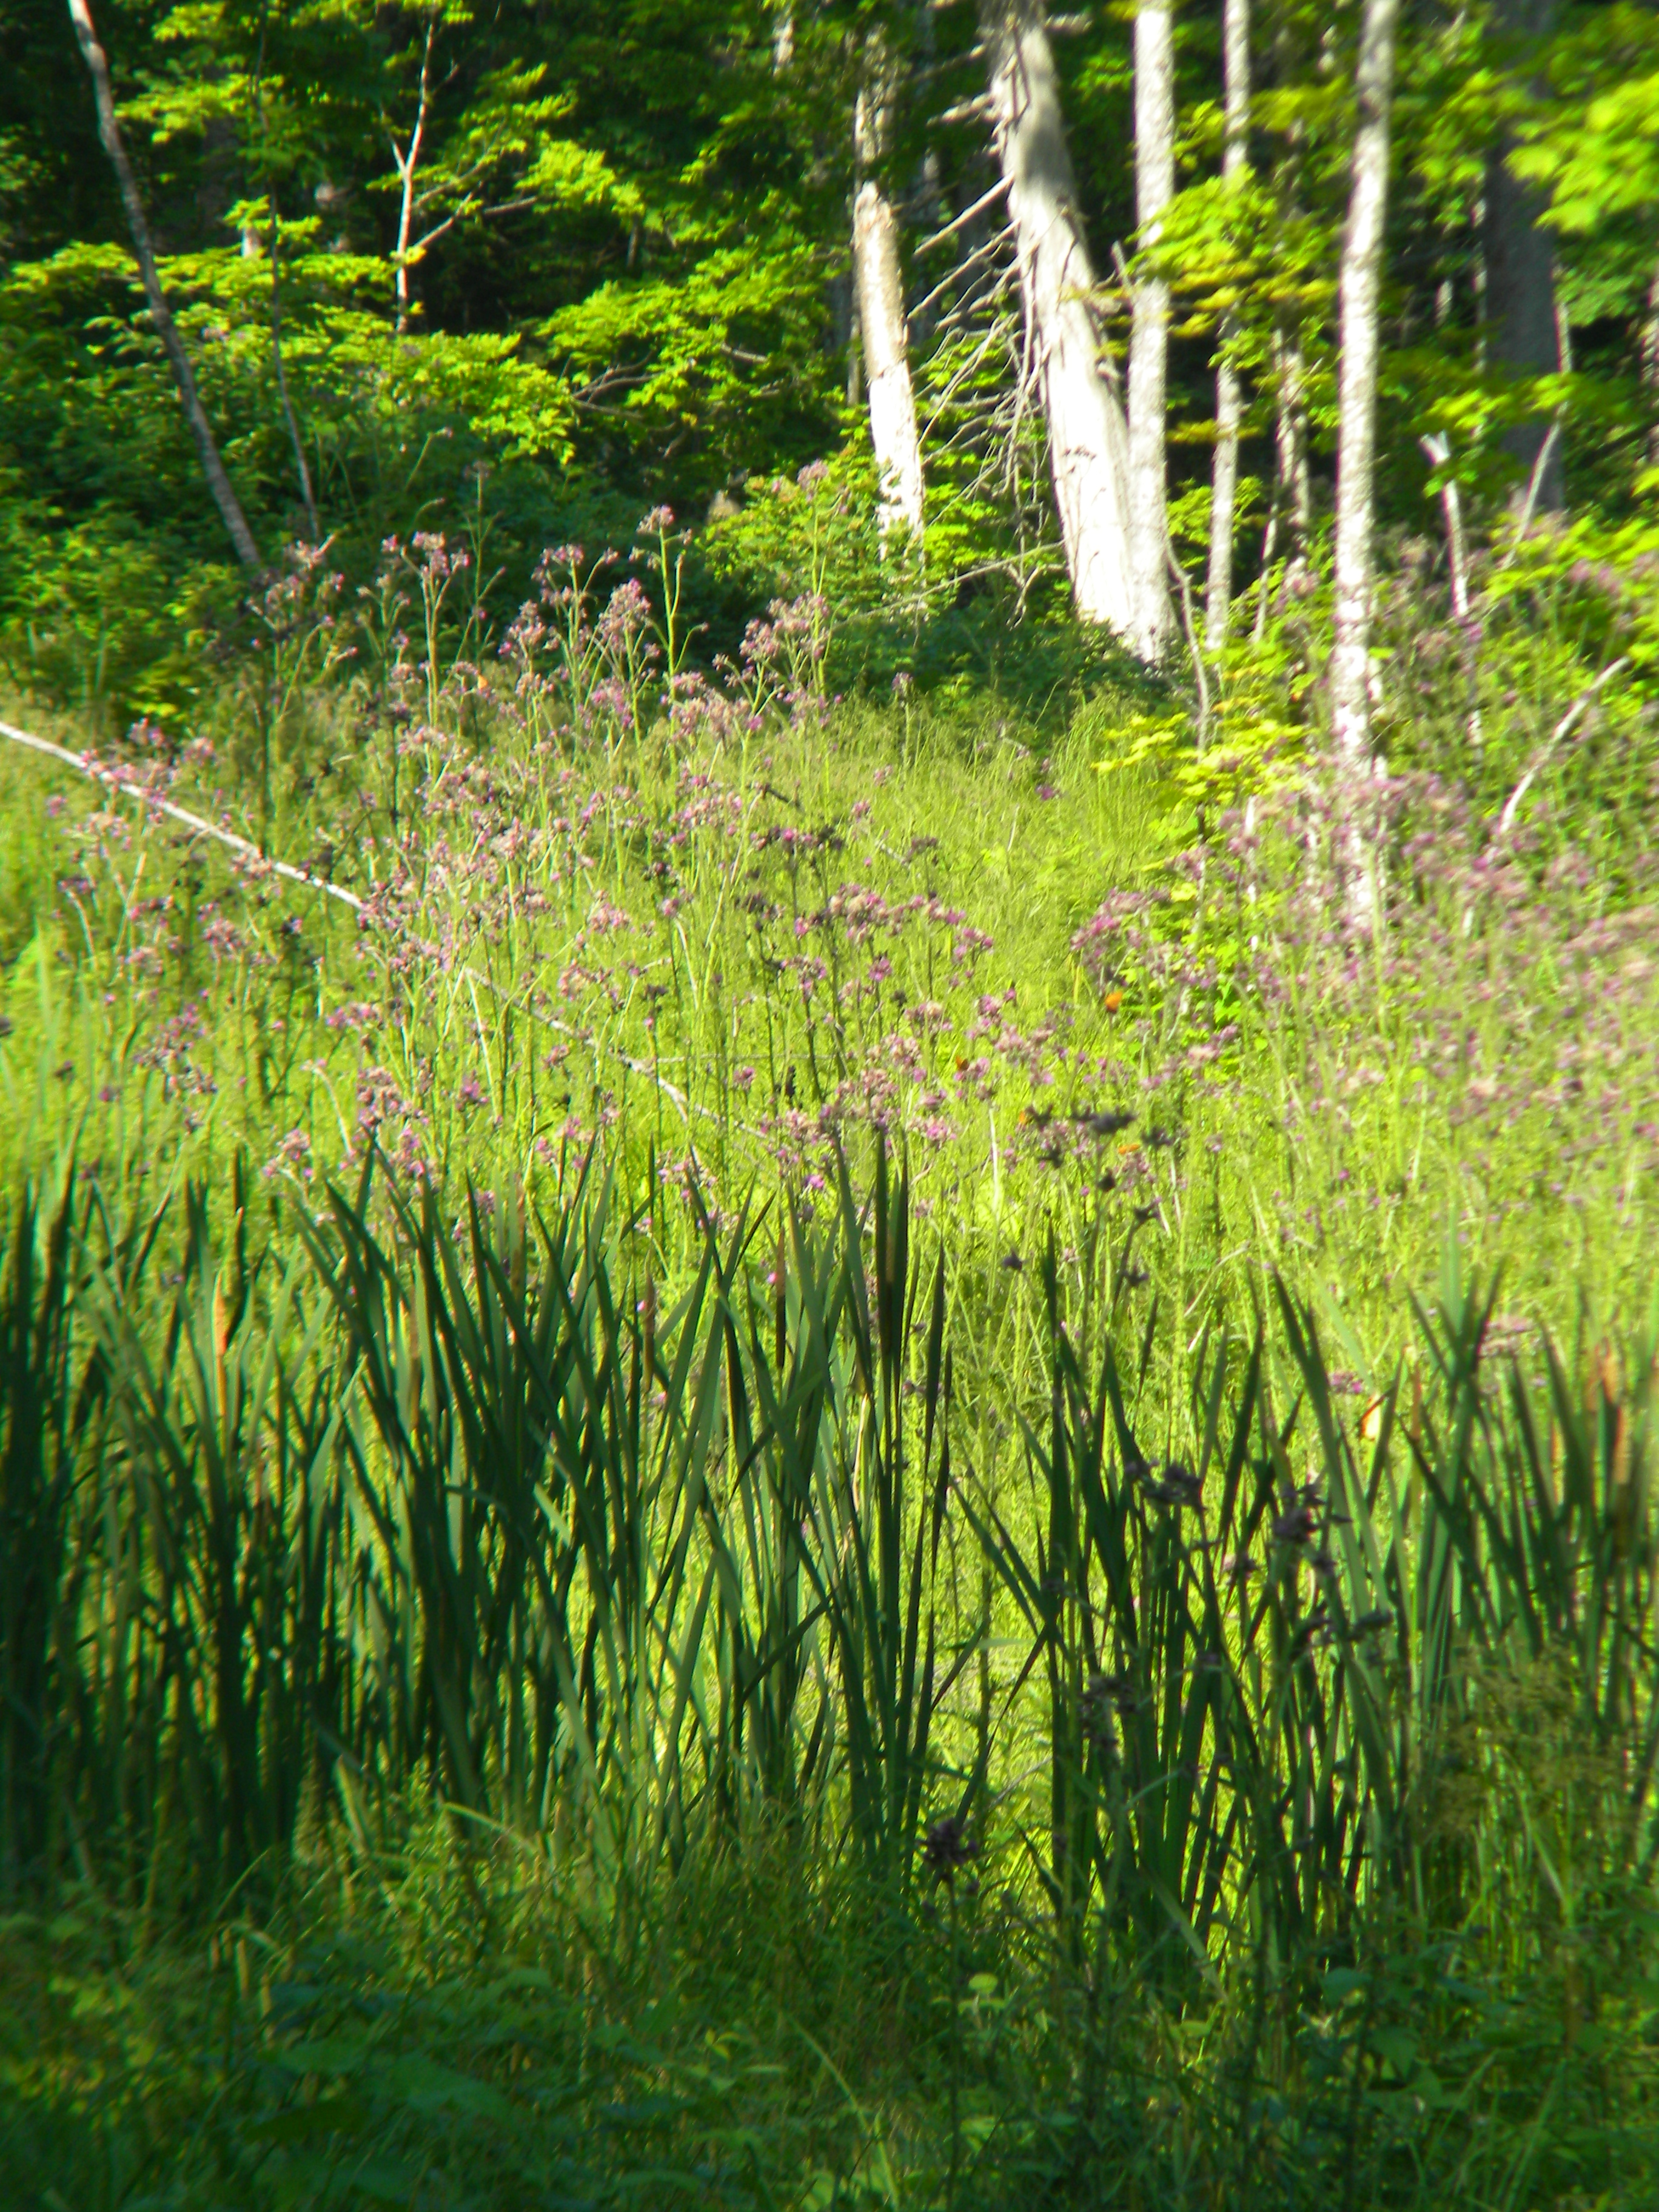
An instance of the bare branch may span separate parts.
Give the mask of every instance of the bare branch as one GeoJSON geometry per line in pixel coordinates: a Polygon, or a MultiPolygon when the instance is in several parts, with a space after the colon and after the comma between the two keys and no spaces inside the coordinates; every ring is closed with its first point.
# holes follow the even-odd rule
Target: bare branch
{"type": "Polygon", "coordinates": [[[1008,191],[1008,180],[1006,176],[1001,178],[972,205],[915,248],[918,256],[930,252],[957,233],[1008,191]]]}
{"type": "Polygon", "coordinates": [[[1550,462],[1561,434],[1561,422],[1559,415],[1550,427],[1534,464],[1511,543],[1500,566],[1505,568],[1512,562],[1529,528],[1550,462]]]}
{"type": "Polygon", "coordinates": [[[1605,685],[1629,665],[1627,657],[1622,657],[1604,668],[1568,709],[1514,789],[1499,817],[1497,834],[1501,836],[1509,835],[1523,797],[1559,744],[1568,737],[1605,685]]]}
{"type": "Polygon", "coordinates": [[[1013,227],[1009,224],[953,267],[937,285],[908,311],[912,319],[920,318],[955,284],[960,283],[969,271],[978,263],[1007,245],[1013,237],[1013,227]]]}
{"type": "Polygon", "coordinates": [[[220,456],[185,349],[173,318],[161,283],[153,245],[137,183],[118,128],[107,60],[97,37],[87,0],[69,0],[69,9],[82,57],[93,82],[100,139],[116,174],[151,318],[172,368],[179,395],[213,499],[243,568],[257,575],[263,566],[250,526],[220,456]]]}
{"type": "MultiPolygon", "coordinates": [[[[325,877],[262,854],[255,844],[172,802],[135,788],[114,769],[1,720],[0,737],[53,760],[119,795],[130,797],[149,813],[160,815],[247,860],[281,879],[318,892],[351,911],[364,926],[381,928],[421,956],[550,1030],[568,1037],[580,1037],[580,1034],[526,1000],[515,997],[483,971],[468,966],[451,969],[448,952],[426,942],[394,919],[378,915],[362,897],[325,877]]],[[[653,1082],[688,1121],[692,1114],[715,1118],[712,1109],[694,1105],[679,1089],[662,1079],[654,1066],[605,1045],[594,1048],[630,1071],[653,1082]]]]}

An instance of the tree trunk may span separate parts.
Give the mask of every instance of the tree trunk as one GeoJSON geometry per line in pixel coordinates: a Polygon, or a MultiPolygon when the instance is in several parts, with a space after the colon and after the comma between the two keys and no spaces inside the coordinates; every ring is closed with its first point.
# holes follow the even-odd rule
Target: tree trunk
{"type": "MultiPolygon", "coordinates": [[[[1171,616],[1167,580],[1168,537],[1165,441],[1169,286],[1161,277],[1147,276],[1134,286],[1128,386],[1128,457],[1131,553],[1134,599],[1132,640],[1139,654],[1151,664],[1161,659],[1169,640],[1171,616]]],[[[1137,216],[1140,251],[1157,247],[1164,211],[1175,191],[1175,72],[1171,0],[1139,0],[1135,21],[1134,62],[1137,216]]]]}
{"type": "Polygon", "coordinates": [[[410,270],[415,254],[413,232],[416,205],[416,179],[432,97],[432,65],[438,16],[435,10],[428,16],[422,46],[416,113],[405,149],[399,149],[395,136],[388,135],[400,186],[399,212],[396,254],[396,332],[400,337],[408,333],[413,313],[410,270]]]}
{"type": "MultiPolygon", "coordinates": [[[[1516,375],[1549,374],[1561,367],[1555,304],[1553,245],[1539,220],[1547,203],[1541,190],[1521,183],[1508,166],[1513,142],[1506,134],[1493,145],[1487,157],[1483,228],[1488,360],[1516,375]]],[[[1499,441],[1530,479],[1544,455],[1533,507],[1559,511],[1565,500],[1560,438],[1544,453],[1552,426],[1548,418],[1539,417],[1510,428],[1499,441]]],[[[1537,49],[1553,30],[1558,0],[1497,0],[1493,21],[1500,39],[1523,63],[1535,60],[1537,49]]]]}
{"type": "MultiPolygon", "coordinates": [[[[1269,534],[1289,533],[1289,556],[1284,581],[1288,593],[1307,578],[1311,535],[1311,486],[1306,416],[1305,305],[1291,304],[1276,316],[1271,343],[1275,404],[1276,494],[1269,534]]],[[[1309,123],[1299,102],[1291,100],[1274,167],[1273,183],[1282,222],[1291,230],[1306,220],[1309,123]]],[[[1271,69],[1274,89],[1281,94],[1305,89],[1310,62],[1304,35],[1310,24],[1282,9],[1273,27],[1271,69]]],[[[1266,624],[1268,580],[1264,556],[1262,592],[1258,611],[1258,636],[1266,624]]]]}
{"type": "MultiPolygon", "coordinates": [[[[1206,627],[1206,647],[1218,654],[1225,645],[1230,615],[1240,434],[1243,410],[1241,384],[1226,351],[1237,335],[1237,317],[1230,312],[1222,320],[1222,350],[1217,374],[1217,440],[1213,467],[1206,627]]],[[[1250,0],[1224,0],[1223,46],[1225,127],[1223,177],[1230,184],[1241,184],[1248,170],[1250,91],[1250,0]]]]}
{"type": "Polygon", "coordinates": [[[1330,672],[1334,753],[1351,819],[1352,906],[1356,921],[1369,925],[1376,896],[1370,863],[1352,812],[1359,786],[1371,774],[1370,648],[1372,613],[1376,414],[1379,347],[1379,307],[1389,180],[1390,112],[1401,0],[1364,0],[1356,88],[1358,112],[1348,216],[1342,245],[1340,284],[1339,423],[1336,487],[1334,639],[1330,672]]]}
{"type": "Polygon", "coordinates": [[[115,171],[151,318],[171,367],[181,404],[212,496],[241,565],[252,574],[263,568],[252,532],[222,461],[198,388],[188,356],[167,302],[138,186],[118,126],[107,61],[97,38],[87,0],[69,0],[69,8],[81,51],[94,86],[100,141],[115,171]]]}
{"type": "Polygon", "coordinates": [[[269,191],[270,279],[270,322],[272,359],[279,402],[289,437],[299,489],[307,516],[310,543],[314,546],[321,542],[322,532],[301,432],[288,385],[283,345],[280,270],[281,232],[275,187],[269,191]]]}
{"type": "Polygon", "coordinates": [[[1018,258],[1028,357],[1039,387],[1048,431],[1055,499],[1075,606],[1082,620],[1106,624],[1126,639],[1133,635],[1135,611],[1130,554],[1127,428],[1115,377],[1103,352],[1090,300],[1095,277],[1075,209],[1075,194],[1042,0],[981,0],[994,144],[1005,182],[1018,258]]]}
{"type": "Polygon", "coordinates": [[[1642,337],[1642,374],[1644,387],[1653,416],[1648,433],[1647,458],[1650,468],[1659,468],[1659,268],[1656,268],[1650,287],[1642,337]]]}
{"type": "Polygon", "coordinates": [[[884,542],[896,523],[920,538],[923,520],[923,467],[913,393],[896,215],[881,179],[879,166],[887,150],[889,105],[882,55],[872,46],[872,65],[854,110],[855,155],[860,173],[853,212],[853,252],[869,418],[880,488],[878,528],[884,542]]]}
{"type": "Polygon", "coordinates": [[[1291,545],[1290,575],[1292,580],[1307,573],[1312,526],[1312,497],[1305,398],[1306,367],[1301,329],[1296,328],[1274,336],[1273,351],[1279,386],[1275,434],[1276,460],[1289,519],[1291,545]]]}

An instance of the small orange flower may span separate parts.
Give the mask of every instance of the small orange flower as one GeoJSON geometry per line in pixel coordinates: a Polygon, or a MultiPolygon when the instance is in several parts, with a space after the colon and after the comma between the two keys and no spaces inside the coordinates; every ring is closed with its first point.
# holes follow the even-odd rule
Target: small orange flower
{"type": "Polygon", "coordinates": [[[1107,1012],[1114,1013],[1120,1009],[1123,1002],[1123,993],[1120,990],[1111,990],[1105,994],[1103,1003],[1107,1012]]]}

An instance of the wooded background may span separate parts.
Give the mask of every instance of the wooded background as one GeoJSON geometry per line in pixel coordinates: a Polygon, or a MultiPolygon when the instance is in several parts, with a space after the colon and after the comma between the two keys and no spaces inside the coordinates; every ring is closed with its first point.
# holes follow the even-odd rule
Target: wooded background
{"type": "MultiPolygon", "coordinates": [[[[225,593],[229,556],[274,564],[287,540],[332,538],[336,559],[365,574],[386,535],[489,520],[505,604],[547,543],[625,531],[659,502],[703,532],[696,589],[715,644],[770,587],[811,580],[798,526],[769,488],[821,460],[832,468],[842,526],[822,583],[897,617],[911,665],[974,666],[1016,619],[1077,610],[1149,660],[1223,645],[1231,599],[1271,570],[1279,607],[1329,571],[1343,357],[1355,367],[1353,433],[1376,386],[1379,520],[1455,572],[1492,515],[1627,512],[1652,453],[1659,355],[1659,16],[1632,0],[1115,6],[1048,14],[1037,0],[571,0],[561,6],[106,1],[95,25],[159,273],[247,536],[234,544],[210,500],[75,38],[58,0],[15,0],[0,27],[0,610],[15,677],[64,696],[179,708],[192,648],[225,593]],[[1339,300],[1345,235],[1363,260],[1367,222],[1382,258],[1346,344],[1339,300]]],[[[1372,494],[1355,449],[1356,538],[1370,544],[1372,494]]]]}

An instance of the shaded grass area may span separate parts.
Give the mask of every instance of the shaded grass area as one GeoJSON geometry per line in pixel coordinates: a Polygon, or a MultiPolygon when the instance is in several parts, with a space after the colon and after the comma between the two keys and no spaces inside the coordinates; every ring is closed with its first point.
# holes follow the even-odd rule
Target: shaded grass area
{"type": "Polygon", "coordinates": [[[279,1282],[191,1205],[176,1284],[70,1206],[15,1224],[6,1259],[5,1855],[12,1887],[61,1899],[5,1922],[0,1972],[15,1991],[0,2126],[40,2204],[602,2203],[1395,2204],[1642,2203],[1655,2182],[1654,1563],[1651,1346],[1526,1371],[1489,1344],[1492,1310],[1449,1279],[1416,1371],[1371,1401],[1326,1366],[1310,1314],[1285,1299],[1273,1340],[1206,1348],[1179,1408],[1132,1370],[1133,1335],[1080,1362],[1049,1255],[1051,1420],[1024,1431],[1024,1485],[953,1462],[943,1274],[912,1276],[907,1191],[884,1180],[828,1249],[799,1218],[776,1255],[708,1238],[699,1293],[671,1312],[617,1295],[623,1255],[588,1200],[531,1257],[523,1224],[472,1208],[465,1246],[437,1218],[337,1195],[279,1282]]]}
{"type": "Polygon", "coordinates": [[[639,1912],[629,1941],[595,1945],[556,1883],[425,1820],[404,1849],[313,1874],[276,1918],[159,1943],[82,1896],[43,1922],[13,1915],[0,1936],[6,2025],[0,2069],[0,2149],[19,2211],[386,2203],[434,2207],[627,2206],[1644,2206],[1659,2166],[1659,2019],[1630,1933],[1593,1936],[1629,1954],[1626,1972],[1585,2003],[1586,1978],[1558,1969],[1514,1988],[1492,1973],[1477,1936],[1431,1942],[1381,1926],[1355,1962],[1265,1993],[1244,1988],[1200,2020],[1170,2015],[1107,1966],[1068,1976],[1015,1908],[940,1893],[908,1914],[874,1912],[869,1893],[799,1872],[786,1846],[749,1850],[744,1870],[701,1863],[639,1912]]]}

